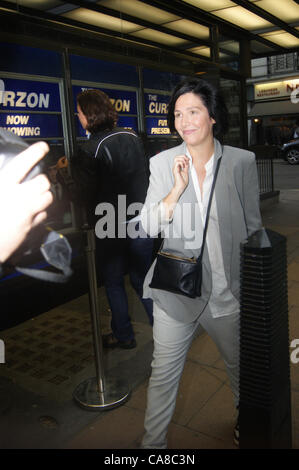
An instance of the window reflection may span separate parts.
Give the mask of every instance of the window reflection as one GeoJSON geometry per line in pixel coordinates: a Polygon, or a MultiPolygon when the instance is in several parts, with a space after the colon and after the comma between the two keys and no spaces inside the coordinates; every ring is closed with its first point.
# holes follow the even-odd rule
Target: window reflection
{"type": "Polygon", "coordinates": [[[240,46],[239,42],[227,37],[220,35],[219,40],[219,59],[221,64],[225,66],[234,70],[238,71],[240,67],[240,46]]]}
{"type": "Polygon", "coordinates": [[[240,116],[240,104],[241,86],[239,81],[235,80],[226,79],[220,78],[220,88],[225,101],[227,106],[229,110],[229,130],[224,139],[224,143],[228,144],[232,146],[241,147],[242,145],[242,140],[240,124],[241,121],[240,116]]]}

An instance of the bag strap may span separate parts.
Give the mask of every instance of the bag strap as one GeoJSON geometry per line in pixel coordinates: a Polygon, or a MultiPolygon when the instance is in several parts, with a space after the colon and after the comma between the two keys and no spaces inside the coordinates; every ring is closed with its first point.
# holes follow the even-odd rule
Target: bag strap
{"type": "MultiPolygon", "coordinates": [[[[197,259],[197,264],[201,264],[200,263],[202,259],[204,247],[206,239],[207,232],[209,219],[210,212],[212,200],[213,195],[216,183],[216,181],[220,165],[220,162],[222,157],[220,157],[217,162],[217,164],[214,175],[210,193],[206,216],[205,221],[204,231],[203,234],[203,238],[200,255],[197,259]]],[[[159,250],[160,252],[164,244],[164,238],[163,241],[159,250]]]]}

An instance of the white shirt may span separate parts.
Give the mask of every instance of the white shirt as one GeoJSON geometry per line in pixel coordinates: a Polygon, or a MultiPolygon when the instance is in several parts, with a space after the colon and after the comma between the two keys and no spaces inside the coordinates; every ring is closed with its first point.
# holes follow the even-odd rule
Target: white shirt
{"type": "MultiPolygon", "coordinates": [[[[232,293],[228,286],[225,274],[223,260],[221,245],[218,216],[215,198],[213,196],[211,207],[206,242],[206,247],[208,251],[211,268],[212,280],[212,290],[209,302],[209,307],[214,318],[232,314],[239,311],[239,303],[232,293]]],[[[203,184],[202,197],[196,171],[193,165],[191,155],[186,147],[186,154],[190,161],[190,171],[197,198],[198,204],[200,210],[203,226],[204,227],[208,203],[213,180],[214,154],[205,165],[206,175],[203,184]]]]}

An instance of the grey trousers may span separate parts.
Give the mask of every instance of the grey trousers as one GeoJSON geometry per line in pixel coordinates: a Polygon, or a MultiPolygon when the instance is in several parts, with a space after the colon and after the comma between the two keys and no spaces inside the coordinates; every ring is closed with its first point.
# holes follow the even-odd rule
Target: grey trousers
{"type": "Polygon", "coordinates": [[[145,433],[142,443],[142,448],[167,448],[167,430],[175,409],[176,399],[179,383],[184,366],[188,350],[198,328],[201,327],[206,331],[216,344],[226,366],[232,389],[236,406],[238,405],[239,395],[239,312],[230,315],[217,318],[212,318],[208,305],[202,314],[192,323],[182,323],[171,318],[154,303],[154,324],[153,328],[154,346],[152,369],[147,395],[147,406],[144,425],[145,433]]]}

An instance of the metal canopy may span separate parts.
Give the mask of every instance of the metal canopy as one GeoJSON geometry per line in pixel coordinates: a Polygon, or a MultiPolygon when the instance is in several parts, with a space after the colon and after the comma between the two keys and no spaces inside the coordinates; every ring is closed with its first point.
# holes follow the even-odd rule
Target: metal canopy
{"type": "Polygon", "coordinates": [[[289,100],[266,102],[255,103],[250,112],[248,112],[248,117],[253,117],[270,116],[274,115],[283,116],[291,114],[298,114],[298,108],[289,100]]]}
{"type": "Polygon", "coordinates": [[[251,58],[262,57],[299,50],[299,0],[150,0],[74,0],[67,2],[56,0],[0,0],[0,13],[13,13],[28,20],[29,17],[42,21],[50,25],[72,27],[72,31],[77,30],[80,35],[89,34],[97,35],[99,39],[112,37],[124,40],[131,47],[144,47],[179,54],[191,61],[226,65],[242,58],[244,43],[249,44],[251,58]]]}

